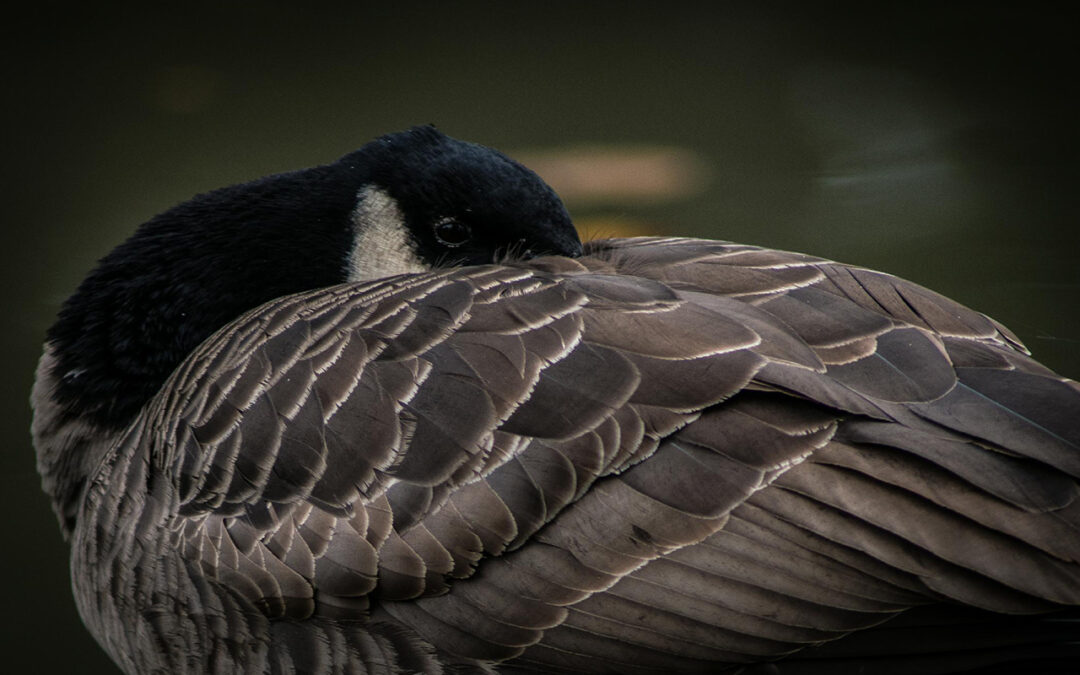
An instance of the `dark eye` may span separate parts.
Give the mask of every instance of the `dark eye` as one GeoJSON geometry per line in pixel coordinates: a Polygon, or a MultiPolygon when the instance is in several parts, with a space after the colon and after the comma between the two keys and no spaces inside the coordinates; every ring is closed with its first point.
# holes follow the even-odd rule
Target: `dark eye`
{"type": "Polygon", "coordinates": [[[468,225],[456,220],[445,220],[434,225],[434,233],[437,240],[442,244],[449,247],[457,247],[469,241],[471,237],[471,230],[468,225]]]}

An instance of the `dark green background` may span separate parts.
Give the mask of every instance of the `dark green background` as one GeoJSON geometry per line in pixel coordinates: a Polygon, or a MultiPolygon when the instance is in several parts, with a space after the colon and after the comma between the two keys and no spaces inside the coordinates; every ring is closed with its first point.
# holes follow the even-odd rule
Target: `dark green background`
{"type": "Polygon", "coordinates": [[[2,628],[6,668],[32,663],[36,672],[111,672],[111,666],[81,626],[71,599],[65,546],[38,485],[29,437],[28,394],[42,336],[61,302],[92,264],[144,219],[196,192],[277,171],[329,161],[378,134],[432,121],[450,134],[514,152],[593,142],[662,144],[693,150],[709,165],[706,190],[692,198],[652,204],[569,205],[576,218],[646,224],[655,231],[721,238],[795,249],[893,272],[929,286],[1004,321],[1048,364],[1067,375],[1080,376],[1080,268],[1077,264],[1077,44],[1073,21],[1049,4],[899,3],[891,8],[815,3],[657,4],[649,8],[623,3],[482,3],[327,5],[301,11],[280,3],[224,2],[211,8],[188,3],[181,14],[148,7],[110,10],[52,5],[4,18],[4,201],[3,248],[4,450],[0,456],[2,628]]]}

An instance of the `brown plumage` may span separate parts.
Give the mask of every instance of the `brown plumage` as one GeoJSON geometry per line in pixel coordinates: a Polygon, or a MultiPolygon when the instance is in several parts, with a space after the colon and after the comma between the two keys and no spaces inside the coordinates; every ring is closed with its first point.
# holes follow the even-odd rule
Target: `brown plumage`
{"type": "MultiPolygon", "coordinates": [[[[580,258],[547,257],[320,288],[268,302],[219,331],[184,359],[155,397],[111,439],[83,494],[73,538],[73,573],[79,609],[97,638],[126,672],[394,673],[399,672],[608,672],[937,673],[1027,661],[1067,669],[1080,658],[1080,623],[1057,619],[1080,604],[1080,386],[1035,363],[1012,334],[990,319],[917,285],[884,274],[798,254],[705,240],[643,238],[589,242],[580,258]]],[[[47,352],[39,372],[38,399],[47,401],[55,355],[47,352]]],[[[39,446],[57,425],[39,401],[39,446]]]]}

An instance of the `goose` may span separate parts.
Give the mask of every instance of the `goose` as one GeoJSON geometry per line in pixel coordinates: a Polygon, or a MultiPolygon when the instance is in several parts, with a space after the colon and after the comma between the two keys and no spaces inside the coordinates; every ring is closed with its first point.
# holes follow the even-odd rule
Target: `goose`
{"type": "Polygon", "coordinates": [[[70,546],[73,592],[86,628],[125,673],[818,673],[1075,672],[1080,652],[1080,385],[1041,366],[1006,327],[937,293],[890,275],[801,254],[720,241],[651,237],[580,242],[561,200],[537,175],[497,151],[419,127],[381,137],[333,163],[204,193],[153,218],[99,262],[64,305],[47,335],[32,394],[33,435],[42,482],[70,546]]]}

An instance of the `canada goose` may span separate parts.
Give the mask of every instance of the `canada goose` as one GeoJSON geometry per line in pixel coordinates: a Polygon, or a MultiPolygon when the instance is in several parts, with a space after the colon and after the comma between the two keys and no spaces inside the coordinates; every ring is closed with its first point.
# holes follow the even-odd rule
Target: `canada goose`
{"type": "Polygon", "coordinates": [[[1074,668],[1080,657],[1080,500],[1080,386],[1038,365],[1005,327],[938,294],[892,276],[804,255],[716,241],[648,238],[580,243],[560,200],[538,177],[501,154],[422,127],[382,137],[334,163],[203,194],[152,219],[99,263],[66,304],[49,332],[33,392],[33,432],[43,483],[71,545],[76,603],[88,628],[125,673],[229,673],[570,672],[941,673],[983,668],[1074,668]]]}

